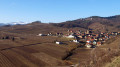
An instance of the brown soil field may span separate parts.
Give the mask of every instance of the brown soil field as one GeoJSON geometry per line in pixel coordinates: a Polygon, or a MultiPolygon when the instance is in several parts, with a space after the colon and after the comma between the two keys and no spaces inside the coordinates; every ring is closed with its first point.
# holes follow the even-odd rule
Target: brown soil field
{"type": "Polygon", "coordinates": [[[0,37],[11,36],[19,38],[20,39],[16,39],[13,41],[10,39],[0,39],[0,66],[3,67],[39,67],[56,66],[62,66],[66,65],[64,61],[63,59],[62,61],[63,58],[67,56],[68,52],[78,46],[74,43],[73,43],[66,42],[70,40],[66,38],[61,37],[63,38],[51,36],[43,36],[43,37],[32,35],[24,35],[12,33],[8,33],[4,34],[6,32],[2,32],[0,37]],[[56,45],[54,41],[56,40],[61,41],[66,43],[68,45],[61,44],[63,45],[56,45]],[[5,35],[2,35],[3,34],[5,35]]]}
{"type": "MultiPolygon", "coordinates": [[[[65,37],[49,36],[35,36],[42,32],[43,33],[48,34],[46,33],[51,32],[55,34],[57,32],[63,32],[64,34],[68,33],[67,30],[69,29],[74,30],[78,30],[82,28],[66,28],[56,27],[49,25],[49,26],[46,24],[42,24],[36,25],[38,24],[32,25],[34,24],[29,24],[27,25],[18,26],[6,27],[2,27],[0,33],[0,67],[64,67],[68,66],[67,67],[74,64],[76,65],[77,64],[81,66],[82,67],[101,67],[107,63],[112,61],[110,60],[116,56],[117,56],[119,49],[119,42],[120,38],[119,36],[111,39],[109,40],[103,45],[94,49],[79,48],[79,45],[81,44],[77,44],[72,42],[67,42],[72,39],[63,38],[65,37]],[[64,44],[59,45],[55,44],[55,40],[64,42],[66,44],[64,44]],[[9,36],[9,39],[3,39],[3,37],[9,36]],[[15,36],[15,40],[10,39],[15,36]],[[110,50],[112,51],[109,51],[110,50]]],[[[82,29],[85,30],[87,29],[82,29]]]]}

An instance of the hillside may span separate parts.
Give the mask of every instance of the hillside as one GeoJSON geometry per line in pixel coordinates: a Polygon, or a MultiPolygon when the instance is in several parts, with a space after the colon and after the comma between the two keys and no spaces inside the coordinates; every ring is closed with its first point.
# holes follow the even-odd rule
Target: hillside
{"type": "Polygon", "coordinates": [[[62,28],[52,26],[52,25],[45,23],[29,23],[31,24],[24,25],[20,25],[8,26],[4,26],[0,28],[1,31],[4,31],[13,33],[26,34],[32,34],[45,33],[54,32],[52,33],[57,32],[63,30],[67,30],[62,28]],[[57,29],[56,30],[56,28],[57,28],[57,29]]]}
{"type": "Polygon", "coordinates": [[[86,18],[79,19],[75,20],[69,21],[58,23],[42,23],[37,21],[24,25],[14,25],[12,26],[8,25],[1,27],[0,28],[1,31],[4,31],[14,33],[21,33],[34,34],[43,33],[47,33],[49,32],[54,33],[58,32],[61,33],[59,32],[67,33],[67,31],[68,29],[73,30],[80,30],[85,31],[90,28],[96,30],[94,31],[109,32],[113,32],[120,31],[120,15],[116,15],[116,16],[105,17],[93,16],[86,18]]]}
{"type": "Polygon", "coordinates": [[[0,67],[39,67],[60,66],[66,65],[63,59],[69,52],[71,50],[76,47],[78,46],[74,44],[76,43],[71,43],[71,45],[69,42],[66,42],[69,39],[56,37],[48,36],[44,37],[40,37],[32,35],[23,35],[14,33],[4,32],[0,32],[0,67]],[[65,44],[69,44],[69,45],[59,45],[55,44],[54,40],[63,41],[64,41],[67,43],[65,44]],[[12,38],[14,37],[15,39],[12,38]]]}
{"type": "Polygon", "coordinates": [[[94,49],[88,49],[79,47],[82,45],[82,46],[84,45],[80,43],[70,42],[74,39],[70,39],[63,37],[65,36],[62,37],[58,35],[52,36],[36,36],[40,33],[45,34],[52,33],[54,34],[59,33],[63,33],[64,35],[68,34],[68,30],[76,31],[80,30],[85,32],[87,30],[90,28],[94,30],[94,31],[107,32],[116,32],[120,31],[120,16],[118,15],[119,16],[104,17],[94,16],[86,18],[74,20],[72,21],[68,21],[60,23],[43,23],[36,21],[28,24],[22,25],[12,25],[14,26],[8,25],[0,27],[0,66],[3,67],[40,67],[38,66],[45,67],[51,67],[55,66],[55,67],[59,66],[61,67],[80,64],[81,66],[86,67],[84,66],[95,67],[100,67],[106,65],[106,63],[113,61],[111,59],[117,56],[119,56],[119,47],[118,49],[120,39],[119,35],[109,39],[108,41],[101,46],[94,49]],[[54,42],[59,41],[64,42],[63,44],[59,45],[54,42]]]}
{"type": "Polygon", "coordinates": [[[105,67],[120,67],[120,63],[119,65],[120,61],[120,55],[119,57],[115,57],[112,61],[112,62],[107,64],[105,67]]]}
{"type": "Polygon", "coordinates": [[[97,32],[97,30],[105,32],[108,31],[113,31],[114,28],[114,31],[119,31],[120,29],[120,15],[115,15],[117,16],[105,17],[93,16],[86,18],[79,19],[71,21],[62,22],[62,23],[53,24],[54,26],[68,28],[73,28],[77,27],[86,29],[90,28],[96,30],[97,32]]]}

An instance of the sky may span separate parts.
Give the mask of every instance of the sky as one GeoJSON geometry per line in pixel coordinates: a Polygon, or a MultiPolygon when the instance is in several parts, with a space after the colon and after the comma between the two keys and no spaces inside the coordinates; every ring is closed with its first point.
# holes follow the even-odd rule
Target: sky
{"type": "Polygon", "coordinates": [[[46,23],[52,22],[53,23],[57,23],[66,21],[73,20],[81,18],[85,18],[91,16],[100,16],[105,17],[117,15],[120,15],[120,0],[0,0],[0,23],[18,22],[27,22],[40,21],[46,23]]]}

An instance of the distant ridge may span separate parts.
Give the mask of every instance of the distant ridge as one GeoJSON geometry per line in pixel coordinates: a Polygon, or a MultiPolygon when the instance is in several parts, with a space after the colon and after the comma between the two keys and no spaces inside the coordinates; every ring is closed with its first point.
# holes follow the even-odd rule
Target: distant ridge
{"type": "Polygon", "coordinates": [[[97,16],[93,16],[85,18],[81,18],[76,20],[69,21],[58,23],[44,23],[40,21],[36,21],[29,23],[16,23],[14,24],[12,23],[6,26],[0,27],[0,30],[9,32],[20,33],[34,34],[43,33],[47,33],[51,32],[54,33],[58,32],[62,32],[66,33],[68,29],[76,30],[80,30],[84,31],[88,29],[94,29],[95,31],[108,32],[113,32],[120,31],[120,15],[115,15],[117,16],[103,17],[97,16]]]}
{"type": "Polygon", "coordinates": [[[115,30],[116,30],[120,29],[120,15],[116,15],[114,16],[107,17],[93,16],[86,18],[79,19],[71,21],[61,22],[63,23],[54,23],[53,25],[58,27],[71,28],[79,27],[80,28],[85,28],[86,29],[90,28],[102,31],[105,30],[103,31],[108,30],[110,31],[114,29],[115,30]],[[97,22],[97,26],[96,24],[97,22]]]}

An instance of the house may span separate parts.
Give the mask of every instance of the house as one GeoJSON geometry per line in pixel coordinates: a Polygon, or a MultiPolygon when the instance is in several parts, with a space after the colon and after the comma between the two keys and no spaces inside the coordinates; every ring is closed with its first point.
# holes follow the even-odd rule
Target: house
{"type": "Polygon", "coordinates": [[[100,38],[98,39],[101,41],[104,39],[100,38]]]}
{"type": "Polygon", "coordinates": [[[85,41],[88,43],[91,43],[91,41],[89,40],[85,41]]]}
{"type": "Polygon", "coordinates": [[[80,42],[77,40],[73,40],[73,42],[78,43],[80,42]]]}
{"type": "Polygon", "coordinates": [[[98,39],[96,38],[93,40],[98,41],[98,39]]]}
{"type": "Polygon", "coordinates": [[[120,32],[117,33],[120,34],[120,32]]]}
{"type": "Polygon", "coordinates": [[[103,44],[101,42],[97,42],[97,46],[101,46],[103,44]]]}
{"type": "Polygon", "coordinates": [[[98,43],[95,41],[93,41],[93,45],[96,45],[98,43]]]}
{"type": "Polygon", "coordinates": [[[66,38],[75,38],[75,36],[71,35],[70,35],[66,38]]]}
{"type": "Polygon", "coordinates": [[[42,36],[44,34],[38,34],[38,36],[42,36]]]}
{"type": "Polygon", "coordinates": [[[56,44],[62,44],[62,42],[60,42],[56,41],[56,44]]]}
{"type": "Polygon", "coordinates": [[[47,36],[44,34],[38,34],[38,36],[47,36]]]}
{"type": "Polygon", "coordinates": [[[91,48],[93,46],[89,43],[85,43],[87,44],[85,45],[87,48],[91,48]]]}
{"type": "Polygon", "coordinates": [[[92,34],[94,32],[92,31],[94,30],[90,29],[86,31],[86,34],[92,34]]]}
{"type": "Polygon", "coordinates": [[[78,37],[82,39],[84,37],[80,35],[78,37]]]}
{"type": "Polygon", "coordinates": [[[89,39],[93,42],[95,40],[93,39],[89,39]]]}
{"type": "Polygon", "coordinates": [[[112,32],[112,34],[117,35],[119,34],[116,32],[112,32]]]}
{"type": "Polygon", "coordinates": [[[50,36],[54,35],[51,33],[46,34],[49,36],[50,36]]]}

